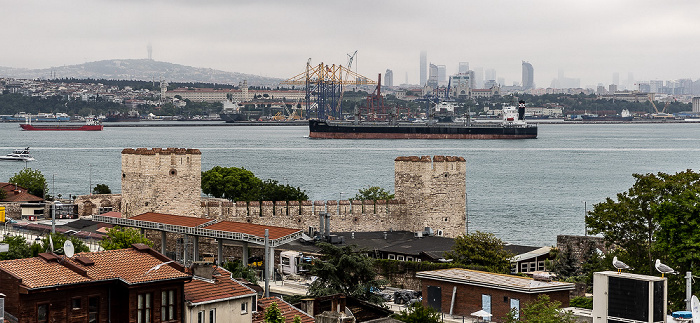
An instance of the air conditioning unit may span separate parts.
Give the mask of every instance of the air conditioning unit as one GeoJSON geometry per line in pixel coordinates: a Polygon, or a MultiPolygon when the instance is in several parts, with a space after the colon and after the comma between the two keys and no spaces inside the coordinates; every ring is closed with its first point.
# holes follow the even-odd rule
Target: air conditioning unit
{"type": "Polygon", "coordinates": [[[435,235],[441,237],[443,236],[443,231],[439,229],[435,231],[435,235]]]}
{"type": "Polygon", "coordinates": [[[612,271],[594,272],[593,293],[593,309],[592,314],[594,323],[615,322],[644,323],[658,323],[665,322],[665,317],[667,310],[667,280],[661,277],[623,273],[612,271]]]}
{"type": "Polygon", "coordinates": [[[417,232],[414,232],[414,237],[421,238],[423,237],[423,232],[419,232],[421,231],[417,232]]]}

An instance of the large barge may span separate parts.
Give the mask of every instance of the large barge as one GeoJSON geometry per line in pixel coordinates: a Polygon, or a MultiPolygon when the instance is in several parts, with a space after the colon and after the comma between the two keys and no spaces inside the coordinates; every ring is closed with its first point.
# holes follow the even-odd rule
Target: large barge
{"type": "Polygon", "coordinates": [[[103,125],[99,121],[95,120],[90,120],[85,124],[50,124],[34,125],[29,122],[24,124],[20,124],[20,126],[23,130],[30,131],[103,131],[103,125]]]}
{"type": "Polygon", "coordinates": [[[309,138],[336,139],[532,139],[537,138],[538,129],[536,125],[527,124],[524,119],[525,104],[521,100],[518,107],[503,107],[503,120],[496,123],[485,123],[455,122],[443,123],[433,122],[413,123],[391,122],[357,122],[359,123],[313,119],[309,121],[309,138]]]}

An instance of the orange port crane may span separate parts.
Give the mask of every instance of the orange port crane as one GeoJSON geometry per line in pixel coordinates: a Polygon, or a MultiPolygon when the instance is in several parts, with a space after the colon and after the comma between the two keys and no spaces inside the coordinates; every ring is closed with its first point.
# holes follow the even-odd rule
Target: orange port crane
{"type": "Polygon", "coordinates": [[[313,66],[311,64],[311,59],[308,59],[305,71],[287,80],[280,83],[283,85],[304,86],[306,91],[305,99],[306,115],[310,117],[314,111],[317,118],[322,120],[329,119],[342,119],[342,113],[339,100],[342,96],[343,87],[346,85],[375,85],[376,82],[349,69],[341,65],[327,65],[323,63],[313,66]]]}

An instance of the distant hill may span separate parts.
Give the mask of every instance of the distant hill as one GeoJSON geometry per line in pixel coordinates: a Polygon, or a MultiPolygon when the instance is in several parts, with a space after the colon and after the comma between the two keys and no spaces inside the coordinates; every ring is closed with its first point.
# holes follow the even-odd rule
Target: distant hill
{"type": "Polygon", "coordinates": [[[103,79],[157,81],[162,80],[170,82],[195,82],[224,83],[237,85],[239,81],[247,80],[249,85],[258,86],[277,86],[282,79],[271,78],[248,74],[229,72],[207,68],[200,68],[146,59],[114,59],[91,62],[77,65],[71,65],[41,69],[31,69],[0,67],[0,77],[6,77],[27,79],[76,78],[86,78],[103,79]]]}

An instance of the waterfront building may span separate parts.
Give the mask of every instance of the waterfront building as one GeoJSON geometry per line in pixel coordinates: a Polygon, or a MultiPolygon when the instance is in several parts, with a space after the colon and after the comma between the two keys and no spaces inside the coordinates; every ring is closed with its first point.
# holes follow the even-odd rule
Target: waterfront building
{"type": "Polygon", "coordinates": [[[693,97],[692,100],[692,112],[700,112],[700,97],[693,97]]]}
{"type": "Polygon", "coordinates": [[[450,76],[450,82],[451,86],[450,91],[450,96],[454,98],[465,98],[470,97],[470,93],[473,86],[473,82],[472,78],[474,73],[470,71],[472,73],[459,74],[450,76]]]}
{"type": "Polygon", "coordinates": [[[389,69],[387,69],[384,76],[384,86],[391,87],[393,86],[393,71],[389,69]]]}
{"type": "Polygon", "coordinates": [[[427,53],[424,49],[420,54],[420,84],[421,86],[425,86],[427,81],[427,67],[428,69],[427,62],[427,53]]]}
{"type": "Polygon", "coordinates": [[[523,61],[522,62],[522,88],[525,90],[529,89],[534,88],[534,71],[533,67],[529,62],[523,61]]]}

